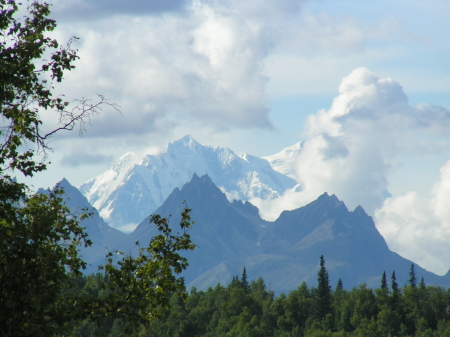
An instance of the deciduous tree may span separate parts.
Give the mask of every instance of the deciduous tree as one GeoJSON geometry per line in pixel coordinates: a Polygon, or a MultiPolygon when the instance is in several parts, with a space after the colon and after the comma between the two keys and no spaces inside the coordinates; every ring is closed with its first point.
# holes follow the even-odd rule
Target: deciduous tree
{"type": "MultiPolygon", "coordinates": [[[[71,291],[69,281],[72,277],[80,274],[86,263],[78,256],[79,244],[89,245],[90,241],[78,222],[89,213],[76,215],[64,206],[59,189],[47,194],[32,195],[25,184],[17,182],[12,176],[19,172],[26,176],[31,176],[46,169],[49,146],[48,139],[62,130],[72,130],[79,125],[81,134],[93,114],[98,114],[104,107],[119,108],[101,96],[96,102],[83,98],[70,103],[61,96],[54,97],[54,86],[63,80],[64,72],[74,69],[74,61],[78,58],[76,49],[72,48],[73,39],[63,46],[49,35],[56,28],[56,22],[49,18],[51,5],[37,1],[30,1],[23,5],[15,0],[1,0],[0,5],[0,336],[49,336],[61,331],[76,318],[91,317],[89,310],[95,307],[94,303],[71,291]],[[48,126],[43,121],[43,112],[54,113],[56,126],[48,126]]],[[[117,298],[107,298],[103,306],[109,305],[121,314],[127,313],[147,319],[153,316],[159,306],[167,305],[167,294],[176,291],[184,293],[183,279],[177,276],[187,265],[187,261],[178,254],[180,250],[193,248],[186,231],[180,236],[171,236],[166,219],[153,218],[161,233],[135,258],[129,256],[123,259],[117,267],[107,263],[105,271],[111,280],[110,285],[117,288],[117,298]],[[119,297],[123,302],[118,306],[119,297]]],[[[190,227],[189,209],[184,209],[180,226],[185,230],[190,227]]]]}

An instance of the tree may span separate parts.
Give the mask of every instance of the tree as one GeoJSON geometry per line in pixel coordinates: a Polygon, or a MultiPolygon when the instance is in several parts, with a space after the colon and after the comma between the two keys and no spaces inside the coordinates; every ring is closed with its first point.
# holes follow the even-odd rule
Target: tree
{"type": "Polygon", "coordinates": [[[422,290],[426,288],[425,282],[423,277],[421,277],[421,280],[419,284],[419,288],[422,290]]]}
{"type": "Polygon", "coordinates": [[[85,99],[78,100],[76,105],[71,108],[69,102],[63,100],[61,96],[53,97],[52,91],[56,82],[62,82],[64,72],[74,69],[74,61],[78,59],[77,50],[71,47],[72,42],[75,37],[68,42],[66,46],[61,48],[57,40],[49,38],[48,33],[54,30],[57,22],[48,18],[51,9],[48,4],[34,1],[27,7],[28,15],[24,17],[17,15],[22,5],[13,0],[0,1],[0,27],[2,40],[0,44],[0,105],[2,121],[0,132],[0,174],[4,175],[6,170],[18,170],[28,176],[45,169],[45,161],[48,148],[47,139],[61,130],[73,130],[76,125],[80,125],[80,133],[84,130],[85,123],[89,121],[90,116],[99,112],[103,106],[108,105],[116,109],[116,105],[108,102],[104,97],[100,96],[100,101],[95,103],[85,99]],[[43,123],[41,115],[43,110],[53,110],[59,123],[56,129],[48,131],[43,123]],[[41,158],[37,157],[38,152],[42,154],[41,158]],[[50,54],[48,58],[43,57],[50,54]]]}
{"type": "Polygon", "coordinates": [[[390,301],[391,301],[391,306],[392,310],[398,310],[399,308],[400,301],[401,297],[401,293],[399,288],[398,287],[398,283],[397,285],[395,272],[394,270],[391,276],[391,282],[392,280],[391,289],[392,289],[390,301]]]}
{"type": "Polygon", "coordinates": [[[343,283],[340,277],[339,279],[336,287],[336,291],[340,291],[343,290],[343,283]]]}
{"type": "Polygon", "coordinates": [[[168,219],[157,215],[151,216],[150,223],[155,223],[160,234],[152,238],[147,248],[139,248],[139,255],[135,257],[118,252],[108,254],[108,261],[104,268],[107,281],[104,294],[98,300],[85,302],[89,318],[97,322],[101,321],[106,317],[122,318],[127,320],[127,326],[133,330],[141,324],[148,328],[148,322],[157,317],[169,306],[169,300],[173,294],[184,300],[186,296],[184,278],[175,276],[186,269],[188,265],[187,259],[180,255],[180,251],[192,250],[196,247],[191,241],[188,231],[191,227],[190,209],[186,208],[181,213],[180,225],[182,233],[176,235],[172,234],[168,219]],[[124,257],[118,261],[114,261],[113,256],[118,254],[124,257]]]}
{"type": "Polygon", "coordinates": [[[384,270],[382,277],[380,287],[380,289],[386,289],[387,291],[388,287],[386,273],[384,270]]]}
{"type": "Polygon", "coordinates": [[[415,268],[414,264],[411,264],[409,275],[409,285],[415,288],[417,287],[417,281],[416,277],[415,268]]]}
{"type": "Polygon", "coordinates": [[[69,210],[62,204],[59,191],[52,193],[48,196],[40,194],[29,197],[23,194],[22,186],[7,179],[1,179],[0,184],[0,192],[9,191],[8,195],[2,194],[0,200],[0,336],[41,336],[54,334],[69,320],[73,299],[69,296],[64,296],[61,291],[72,275],[79,275],[81,269],[85,267],[85,263],[78,257],[77,250],[80,243],[90,244],[78,222],[78,218],[70,216],[69,210]],[[20,201],[21,207],[15,206],[20,201]],[[16,191],[15,196],[10,193],[16,191]]]}
{"type": "Polygon", "coordinates": [[[316,290],[315,298],[316,302],[316,315],[318,319],[324,319],[327,314],[331,313],[332,309],[332,298],[331,287],[329,281],[329,276],[327,271],[325,267],[325,261],[323,255],[320,258],[320,268],[318,274],[318,286],[316,290]]]}
{"type": "Polygon", "coordinates": [[[109,104],[103,97],[95,105],[82,98],[74,108],[69,110],[69,103],[51,95],[55,83],[62,80],[64,71],[74,69],[73,62],[77,59],[76,50],[71,48],[71,41],[64,47],[60,47],[57,41],[47,36],[56,26],[56,22],[48,18],[50,11],[47,3],[32,2],[27,8],[13,0],[0,2],[0,112],[1,116],[0,135],[0,329],[1,336],[20,335],[49,335],[66,321],[67,307],[71,305],[70,300],[61,300],[61,291],[70,274],[77,275],[86,264],[77,256],[77,247],[81,244],[90,245],[78,221],[86,215],[73,216],[63,204],[58,190],[48,195],[31,195],[26,185],[18,182],[10,176],[18,171],[28,177],[46,168],[47,139],[59,131],[73,129],[77,124],[82,127],[92,113],[97,113],[104,104],[109,104]],[[41,118],[43,110],[54,110],[60,123],[56,129],[48,131],[41,118]],[[24,16],[18,14],[22,10],[28,13],[24,16]]]}
{"type": "Polygon", "coordinates": [[[384,270],[381,278],[380,287],[381,288],[375,289],[378,304],[381,308],[388,305],[390,300],[389,299],[389,288],[388,288],[386,272],[384,270]]]}
{"type": "Polygon", "coordinates": [[[249,283],[247,277],[246,269],[244,266],[241,278],[241,285],[247,293],[248,291],[249,293],[250,289],[249,283]]]}
{"type": "MultiPolygon", "coordinates": [[[[79,126],[81,134],[91,116],[100,112],[104,106],[118,110],[118,106],[100,96],[97,102],[82,98],[71,104],[60,97],[53,97],[54,86],[63,80],[64,72],[72,70],[74,61],[78,59],[77,50],[71,47],[72,39],[63,47],[48,34],[56,28],[56,22],[50,18],[50,4],[31,1],[26,7],[14,0],[1,0],[0,5],[0,226],[0,336],[50,336],[61,332],[74,319],[89,317],[98,304],[74,292],[69,281],[81,273],[86,264],[78,255],[78,246],[91,244],[79,222],[90,213],[72,214],[63,203],[60,190],[42,194],[32,195],[25,184],[18,182],[11,176],[19,172],[28,177],[46,169],[46,161],[49,148],[48,141],[56,133],[79,126]],[[42,116],[43,111],[53,112],[59,124],[52,128],[44,123],[42,116]]],[[[152,218],[162,234],[150,243],[150,247],[136,258],[128,256],[121,261],[117,269],[108,263],[105,269],[108,276],[118,288],[120,296],[126,294],[120,306],[110,298],[105,302],[119,314],[122,307],[132,315],[137,314],[146,319],[157,312],[157,307],[166,305],[166,295],[174,290],[184,294],[184,281],[177,276],[187,265],[187,261],[178,254],[180,250],[193,248],[188,235],[172,236],[168,230],[166,219],[152,218]],[[130,309],[131,301],[141,289],[137,312],[130,309]],[[148,294],[155,294],[150,301],[148,294]],[[142,311],[143,303],[148,306],[142,311]]],[[[190,210],[184,209],[180,226],[186,232],[190,226],[190,210]]],[[[113,314],[102,309],[100,313],[113,314]]]]}

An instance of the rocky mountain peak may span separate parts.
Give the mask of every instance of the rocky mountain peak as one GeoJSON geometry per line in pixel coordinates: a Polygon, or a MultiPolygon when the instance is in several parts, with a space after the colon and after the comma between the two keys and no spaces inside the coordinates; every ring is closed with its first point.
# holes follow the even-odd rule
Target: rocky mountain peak
{"type": "Polygon", "coordinates": [[[248,156],[241,158],[228,148],[206,146],[199,143],[190,136],[186,136],[168,145],[167,151],[154,155],[147,155],[139,161],[132,154],[122,157],[111,169],[80,186],[80,190],[100,213],[110,225],[117,228],[127,225],[137,224],[164,202],[164,201],[175,188],[180,188],[192,178],[193,174],[200,176],[207,174],[215,185],[227,193],[230,199],[248,200],[255,197],[268,200],[277,197],[297,184],[294,180],[272,169],[267,161],[256,157],[248,156]]]}

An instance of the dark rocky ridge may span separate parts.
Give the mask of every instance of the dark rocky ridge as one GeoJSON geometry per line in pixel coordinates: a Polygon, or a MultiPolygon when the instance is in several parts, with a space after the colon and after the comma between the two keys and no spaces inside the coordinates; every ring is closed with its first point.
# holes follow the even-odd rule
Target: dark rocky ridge
{"type": "MultiPolygon", "coordinates": [[[[371,217],[360,207],[350,212],[343,202],[333,195],[324,194],[309,204],[296,210],[283,212],[275,222],[268,222],[260,218],[256,207],[247,202],[236,201],[230,202],[207,175],[200,177],[194,174],[192,180],[180,189],[176,188],[155,212],[169,218],[175,231],[180,219],[180,212],[185,206],[192,209],[191,217],[195,224],[190,232],[193,242],[198,245],[195,251],[186,253],[190,265],[183,275],[187,285],[205,289],[218,283],[226,284],[246,266],[249,279],[263,278],[269,288],[278,293],[295,289],[304,281],[310,286],[316,286],[319,257],[323,254],[333,287],[340,277],[346,289],[365,283],[372,287],[378,287],[383,270],[389,276],[395,270],[399,286],[406,284],[410,267],[413,262],[403,258],[389,249],[383,237],[379,234],[371,217]]],[[[144,247],[156,233],[156,227],[149,223],[149,216],[143,221],[132,234],[126,235],[108,227],[96,212],[93,219],[85,225],[94,242],[94,249],[82,251],[83,255],[91,264],[90,272],[95,271],[97,264],[104,262],[105,247],[111,250],[117,248],[127,252],[135,251],[135,242],[139,241],[144,247]]],[[[439,276],[416,266],[416,274],[418,281],[423,276],[427,285],[450,286],[450,274],[439,276]]],[[[67,191],[71,208],[80,203],[84,206],[88,205],[86,199],[64,180],[62,186],[67,191]]]]}

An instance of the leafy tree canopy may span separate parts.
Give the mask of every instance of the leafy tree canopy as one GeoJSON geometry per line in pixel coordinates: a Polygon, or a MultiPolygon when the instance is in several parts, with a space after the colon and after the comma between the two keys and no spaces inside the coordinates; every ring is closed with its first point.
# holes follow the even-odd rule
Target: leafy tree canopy
{"type": "Polygon", "coordinates": [[[25,5],[13,0],[0,0],[0,256],[0,336],[51,336],[61,332],[79,319],[87,319],[97,324],[105,317],[132,317],[142,323],[156,316],[159,309],[167,306],[169,296],[174,292],[184,295],[184,280],[176,275],[186,268],[188,263],[178,252],[194,248],[187,232],[191,225],[189,209],[183,209],[180,226],[184,232],[180,235],[172,235],[166,219],[155,216],[151,219],[161,233],[146,248],[142,248],[137,257],[123,255],[119,261],[109,260],[105,267],[105,273],[110,281],[100,300],[73,290],[73,282],[85,267],[85,263],[78,255],[78,246],[91,244],[79,222],[90,213],[74,214],[65,206],[61,197],[62,191],[57,189],[46,194],[32,195],[25,184],[18,182],[11,176],[19,172],[28,177],[46,169],[49,137],[63,130],[72,130],[79,125],[81,133],[92,115],[98,113],[106,106],[117,110],[118,106],[111,103],[102,96],[95,102],[83,98],[71,103],[53,95],[55,84],[62,81],[64,73],[74,68],[74,62],[78,59],[77,50],[72,48],[73,39],[63,46],[49,35],[56,27],[56,22],[50,18],[50,4],[29,0],[25,5]],[[41,115],[45,110],[54,113],[57,126],[52,128],[44,123],[41,115]]]}

